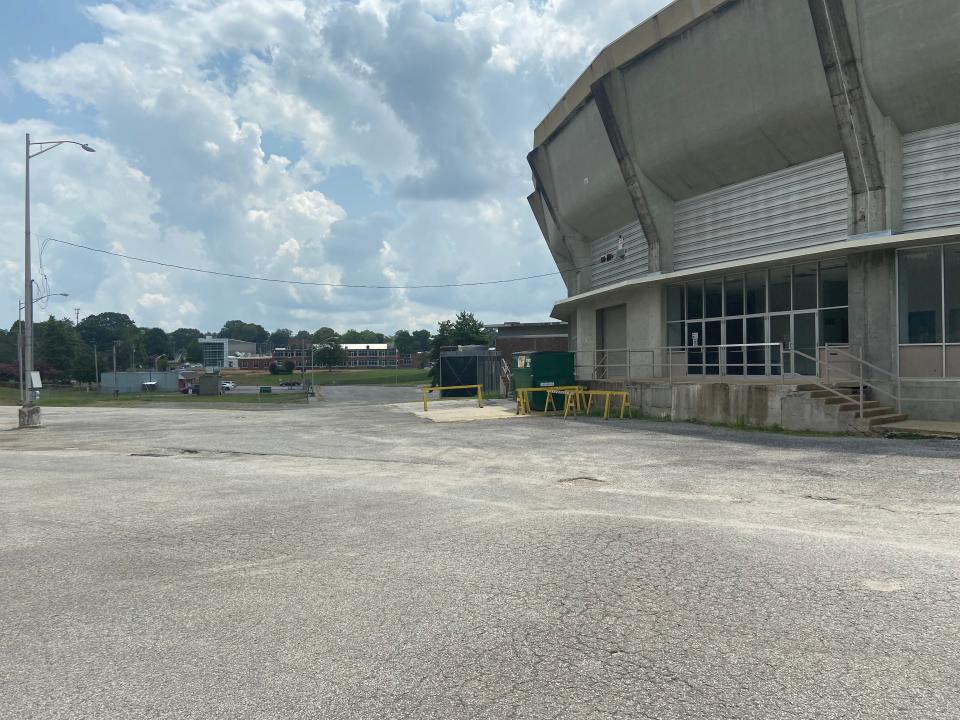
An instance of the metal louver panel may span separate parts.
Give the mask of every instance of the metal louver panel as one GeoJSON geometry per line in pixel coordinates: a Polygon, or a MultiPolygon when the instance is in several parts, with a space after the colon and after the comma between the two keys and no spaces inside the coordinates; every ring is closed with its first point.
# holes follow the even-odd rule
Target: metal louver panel
{"type": "Polygon", "coordinates": [[[675,269],[684,269],[839,241],[847,239],[850,190],[843,155],[840,153],[733,185],[677,203],[675,209],[674,263],[675,269]]]}
{"type": "Polygon", "coordinates": [[[905,135],[903,139],[903,231],[911,231],[960,225],[960,124],[956,124],[905,135]]]}
{"type": "Polygon", "coordinates": [[[594,288],[612,284],[643,275],[648,271],[648,251],[646,239],[639,222],[635,222],[607,236],[592,243],[592,279],[594,288]],[[617,258],[619,238],[623,235],[625,257],[617,258]],[[601,263],[601,259],[612,254],[613,258],[601,263]]]}

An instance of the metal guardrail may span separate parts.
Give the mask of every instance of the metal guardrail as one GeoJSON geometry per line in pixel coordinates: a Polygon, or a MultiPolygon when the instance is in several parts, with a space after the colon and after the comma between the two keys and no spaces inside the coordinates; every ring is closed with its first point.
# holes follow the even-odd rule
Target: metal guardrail
{"type": "Polygon", "coordinates": [[[588,376],[593,380],[612,380],[630,383],[634,379],[664,379],[670,382],[681,377],[747,377],[778,376],[783,382],[785,353],[783,343],[740,343],[696,346],[668,346],[634,349],[608,349],[575,351],[575,368],[578,377],[588,376]],[[583,353],[588,355],[589,362],[578,362],[583,353]],[[637,375],[639,369],[648,369],[647,374],[637,375]]]}

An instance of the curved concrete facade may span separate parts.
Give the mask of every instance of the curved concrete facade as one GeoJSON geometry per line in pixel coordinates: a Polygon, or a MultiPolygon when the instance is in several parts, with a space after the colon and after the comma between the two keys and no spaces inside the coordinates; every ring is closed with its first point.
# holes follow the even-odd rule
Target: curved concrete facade
{"type": "MultiPolygon", "coordinates": [[[[939,275],[943,289],[960,284],[952,259],[960,243],[960,4],[955,0],[678,0],[604,49],[537,127],[529,160],[535,186],[529,202],[564,280],[568,297],[555,303],[553,317],[571,322],[571,338],[577,352],[604,358],[608,370],[625,351],[677,348],[682,359],[690,348],[763,341],[813,353],[847,341],[869,363],[905,379],[942,378],[942,394],[957,400],[940,415],[960,418],[960,339],[960,308],[942,292],[935,308],[898,290],[899,259],[910,247],[940,246],[939,275]],[[730,314],[725,293],[719,313],[668,318],[667,284],[680,293],[718,288],[740,295],[730,314]],[[847,304],[823,303],[823,286],[806,299],[788,297],[806,282],[824,282],[840,271],[847,304]],[[742,284],[759,273],[767,301],[756,312],[742,310],[742,284]],[[775,306],[771,293],[786,271],[787,307],[775,306]],[[920,349],[928,335],[935,349],[920,349]]],[[[663,377],[651,363],[634,369],[636,355],[621,364],[621,370],[663,377]]],[[[717,362],[714,369],[737,365],[730,358],[717,362]]]]}
{"type": "MultiPolygon", "coordinates": [[[[639,219],[596,104],[596,84],[606,83],[625,149],[652,192],[662,192],[661,201],[680,201],[845,150],[821,54],[810,0],[679,0],[613,43],[601,53],[536,130],[531,165],[552,179],[544,189],[568,242],[591,241],[639,219]]],[[[828,0],[842,9],[865,97],[866,122],[871,122],[881,157],[891,134],[895,143],[900,135],[960,121],[960,60],[955,39],[960,31],[960,4],[953,0],[828,0]]],[[[880,223],[871,229],[894,226],[895,222],[880,223]]]]}

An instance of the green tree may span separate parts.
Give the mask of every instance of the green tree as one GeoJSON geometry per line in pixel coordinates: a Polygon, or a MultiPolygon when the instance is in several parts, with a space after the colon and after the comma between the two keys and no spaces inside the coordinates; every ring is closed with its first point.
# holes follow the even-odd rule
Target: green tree
{"type": "Polygon", "coordinates": [[[398,330],[395,334],[393,340],[397,352],[402,355],[409,355],[416,351],[416,341],[409,331],[405,330],[398,330]]]}
{"type": "Polygon", "coordinates": [[[416,351],[421,352],[427,352],[431,346],[431,336],[428,330],[423,329],[412,332],[412,336],[416,344],[416,351]]]}
{"type": "Polygon", "coordinates": [[[313,342],[317,344],[323,343],[332,338],[337,336],[337,332],[332,328],[324,326],[315,331],[312,338],[313,342]]]}
{"type": "Polygon", "coordinates": [[[36,360],[38,366],[46,365],[47,373],[58,379],[70,380],[74,378],[74,364],[81,342],[72,323],[66,319],[58,320],[51,315],[47,321],[35,324],[34,328],[36,360]]]}
{"type": "Polygon", "coordinates": [[[104,358],[104,354],[98,351],[98,355],[100,359],[99,368],[95,365],[93,347],[79,342],[74,360],[73,375],[73,379],[82,382],[94,382],[99,381],[95,374],[98,368],[100,372],[109,369],[103,365],[104,358]]]}
{"type": "Polygon", "coordinates": [[[454,321],[441,321],[438,326],[438,331],[432,340],[430,357],[434,364],[430,372],[432,384],[439,385],[440,372],[439,363],[440,353],[443,348],[474,344],[488,345],[489,341],[488,335],[483,323],[474,317],[472,313],[461,311],[454,321]]]}
{"type": "Polygon", "coordinates": [[[387,338],[384,334],[369,330],[359,330],[349,329],[340,336],[339,340],[344,343],[359,344],[371,344],[387,342],[387,338]]]}
{"type": "Polygon", "coordinates": [[[268,339],[268,345],[269,349],[287,347],[289,341],[292,336],[292,331],[286,328],[280,328],[271,333],[268,339]]]}
{"type": "Polygon", "coordinates": [[[77,326],[77,332],[84,343],[91,345],[95,344],[100,348],[105,348],[115,341],[127,341],[132,334],[138,331],[136,324],[125,314],[110,312],[105,312],[85,317],[77,326]]]}
{"type": "Polygon", "coordinates": [[[334,340],[322,345],[316,352],[316,361],[320,366],[325,367],[330,371],[335,367],[344,366],[347,362],[347,351],[342,347],[338,341],[334,340]]]}
{"type": "Polygon", "coordinates": [[[170,333],[168,336],[172,343],[172,351],[175,357],[181,353],[186,354],[188,349],[192,343],[203,336],[200,330],[192,328],[180,328],[170,333]]]}
{"type": "Polygon", "coordinates": [[[17,327],[15,322],[10,332],[0,329],[0,363],[17,363],[17,350],[18,346],[17,335],[17,327]]]}
{"type": "Polygon", "coordinates": [[[143,332],[143,339],[146,355],[150,358],[155,358],[161,355],[164,355],[170,351],[170,347],[169,337],[165,331],[158,327],[145,329],[143,332]]]}
{"type": "Polygon", "coordinates": [[[256,343],[259,345],[267,343],[270,335],[263,327],[258,324],[244,322],[240,320],[231,320],[226,322],[218,334],[219,337],[251,342],[256,343]]]}
{"type": "Polygon", "coordinates": [[[201,363],[203,360],[202,349],[198,339],[194,339],[189,344],[186,349],[185,356],[188,363],[201,363]]]}

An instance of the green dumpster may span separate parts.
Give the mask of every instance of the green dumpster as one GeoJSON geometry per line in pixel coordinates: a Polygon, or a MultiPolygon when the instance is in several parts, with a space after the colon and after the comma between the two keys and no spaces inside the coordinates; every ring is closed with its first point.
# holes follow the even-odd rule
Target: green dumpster
{"type": "MultiPolygon", "coordinates": [[[[575,385],[574,353],[557,351],[526,351],[513,353],[512,370],[513,388],[563,387],[575,385]]],[[[529,396],[532,410],[544,411],[547,393],[534,393],[529,396]]],[[[563,395],[553,394],[552,403],[555,407],[563,408],[563,395]]]]}

